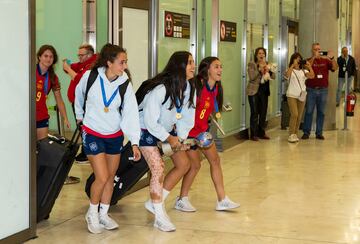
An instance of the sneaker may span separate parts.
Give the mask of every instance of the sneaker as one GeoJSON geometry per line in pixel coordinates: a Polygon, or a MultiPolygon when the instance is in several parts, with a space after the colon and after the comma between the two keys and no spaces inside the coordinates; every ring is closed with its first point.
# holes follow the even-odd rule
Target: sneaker
{"type": "Polygon", "coordinates": [[[304,140],[309,139],[309,135],[307,134],[302,134],[304,135],[300,138],[304,140]]]}
{"type": "Polygon", "coordinates": [[[298,140],[297,135],[295,134],[291,134],[288,138],[288,142],[293,143],[297,142],[298,140]]]}
{"type": "Polygon", "coordinates": [[[217,202],[216,209],[217,211],[221,211],[233,209],[240,207],[240,204],[236,203],[232,201],[226,196],[225,197],[223,200],[217,202]]]}
{"type": "Polygon", "coordinates": [[[166,215],[159,214],[155,216],[154,227],[155,227],[162,231],[167,232],[175,231],[176,229],[175,225],[174,225],[166,215]]]}
{"type": "Polygon", "coordinates": [[[116,222],[116,221],[109,217],[109,215],[105,214],[107,215],[101,215],[99,216],[99,220],[100,224],[104,226],[104,228],[108,230],[112,230],[118,228],[119,226],[116,222]]]}
{"type": "Polygon", "coordinates": [[[85,217],[87,224],[88,229],[90,233],[97,234],[98,234],[102,233],[104,229],[102,225],[99,222],[99,215],[97,212],[93,213],[91,213],[88,211],[85,217]]]}
{"type": "Polygon", "coordinates": [[[145,207],[150,213],[155,214],[155,210],[153,205],[151,199],[150,199],[146,201],[144,205],[145,207]]]}
{"type": "Polygon", "coordinates": [[[325,137],[322,135],[316,135],[316,139],[323,140],[325,140],[325,137]]]}
{"type": "Polygon", "coordinates": [[[87,163],[88,161],[88,159],[84,152],[81,152],[81,153],[77,155],[75,159],[77,162],[81,164],[82,163],[87,163]]]}
{"type": "Polygon", "coordinates": [[[181,211],[186,212],[194,212],[196,211],[196,207],[195,209],[190,202],[188,197],[181,197],[183,198],[177,197],[176,199],[174,208],[181,211]]]}

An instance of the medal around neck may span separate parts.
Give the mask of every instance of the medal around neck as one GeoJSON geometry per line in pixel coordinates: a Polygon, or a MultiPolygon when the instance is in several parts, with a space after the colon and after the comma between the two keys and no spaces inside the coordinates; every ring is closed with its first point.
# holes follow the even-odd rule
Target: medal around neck
{"type": "Polygon", "coordinates": [[[109,107],[104,107],[104,112],[107,113],[109,112],[109,107]]]}
{"type": "Polygon", "coordinates": [[[219,119],[221,118],[221,113],[219,112],[218,111],[215,115],[216,118],[219,119]]]}
{"type": "Polygon", "coordinates": [[[176,113],[176,119],[178,119],[178,120],[182,118],[182,117],[181,113],[176,113]]]}

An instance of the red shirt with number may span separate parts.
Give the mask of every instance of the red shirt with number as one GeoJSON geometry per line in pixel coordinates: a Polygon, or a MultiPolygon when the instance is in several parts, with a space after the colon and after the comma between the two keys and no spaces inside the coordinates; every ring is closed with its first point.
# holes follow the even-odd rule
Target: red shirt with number
{"type": "Polygon", "coordinates": [[[208,130],[209,126],[208,121],[211,114],[214,111],[215,107],[215,101],[218,91],[218,87],[216,84],[211,92],[205,84],[201,92],[200,96],[197,98],[195,116],[195,123],[193,129],[189,132],[189,136],[192,137],[197,137],[200,133],[205,132],[208,130]]]}
{"type": "Polygon", "coordinates": [[[54,91],[60,90],[60,86],[59,83],[58,78],[55,74],[55,78],[54,82],[50,82],[50,76],[48,77],[47,86],[47,91],[45,91],[46,73],[42,76],[38,67],[36,70],[36,121],[39,121],[47,119],[50,117],[48,113],[48,111],[46,103],[46,98],[51,89],[54,91]],[[53,83],[54,85],[51,84],[53,83]]]}

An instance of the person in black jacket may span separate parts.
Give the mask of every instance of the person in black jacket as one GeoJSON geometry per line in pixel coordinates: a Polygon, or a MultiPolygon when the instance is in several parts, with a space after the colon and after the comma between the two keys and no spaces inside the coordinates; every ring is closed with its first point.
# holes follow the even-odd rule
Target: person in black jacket
{"type": "Polygon", "coordinates": [[[340,102],[341,94],[345,81],[345,73],[347,70],[348,74],[348,81],[347,89],[348,93],[353,81],[356,70],[356,66],[354,58],[350,55],[348,55],[348,49],[347,47],[343,47],[341,51],[342,55],[338,57],[337,61],[339,69],[338,76],[338,85],[336,97],[336,106],[339,106],[340,102]]]}

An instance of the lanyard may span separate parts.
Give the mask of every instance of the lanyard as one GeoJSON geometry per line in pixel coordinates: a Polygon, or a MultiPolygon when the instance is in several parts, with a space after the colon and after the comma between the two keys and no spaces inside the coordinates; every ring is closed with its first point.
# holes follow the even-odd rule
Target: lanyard
{"type": "Polygon", "coordinates": [[[212,89],[211,89],[207,81],[205,84],[206,85],[206,89],[213,95],[214,103],[215,115],[217,119],[221,118],[221,113],[219,111],[218,101],[217,101],[215,93],[216,85],[216,83],[212,89]]]}
{"type": "Polygon", "coordinates": [[[178,120],[182,118],[181,111],[182,111],[182,107],[181,107],[179,98],[176,98],[176,107],[175,105],[176,109],[177,113],[176,112],[176,117],[178,120]]]}
{"type": "MultiPolygon", "coordinates": [[[[47,95],[48,91],[48,82],[49,74],[48,70],[45,74],[44,90],[44,94],[47,95]]],[[[39,64],[37,64],[38,73],[42,76],[43,76],[40,68],[39,64]]]]}
{"type": "Polygon", "coordinates": [[[102,95],[104,106],[104,112],[109,112],[109,107],[118,92],[119,87],[115,90],[108,101],[106,99],[106,95],[105,91],[104,82],[101,76],[98,77],[100,77],[100,81],[101,87],[102,95]]]}

